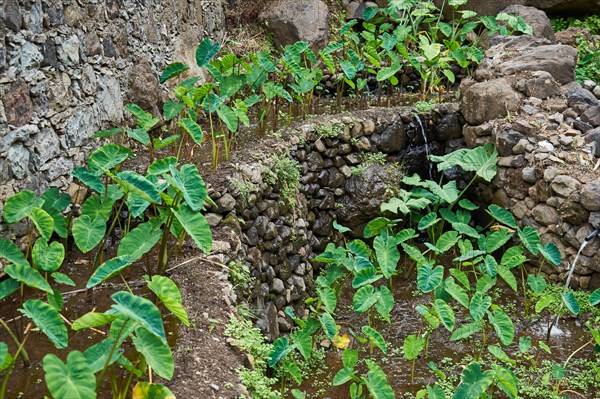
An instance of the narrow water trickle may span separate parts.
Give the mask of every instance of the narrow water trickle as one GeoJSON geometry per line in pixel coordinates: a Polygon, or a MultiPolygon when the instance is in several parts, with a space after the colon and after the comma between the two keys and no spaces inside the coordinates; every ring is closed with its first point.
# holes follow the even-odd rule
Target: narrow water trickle
{"type": "MultiPolygon", "coordinates": [[[[580,255],[590,241],[591,242],[600,232],[600,228],[591,233],[586,237],[584,239],[577,253],[569,271],[565,285],[563,291],[563,296],[567,293],[570,283],[573,274],[578,260],[580,255]]],[[[554,324],[550,328],[549,333],[552,333],[552,329],[558,327],[558,323],[560,318],[560,311],[563,305],[561,302],[561,306],[554,324]]]]}
{"type": "MultiPolygon", "coordinates": [[[[431,154],[431,151],[429,143],[427,137],[427,133],[425,128],[419,115],[415,114],[415,117],[420,127],[421,133],[424,140],[426,154],[427,156],[428,161],[431,154]]],[[[431,161],[428,162],[428,166],[429,176],[430,180],[433,180],[433,165],[431,161]]]]}

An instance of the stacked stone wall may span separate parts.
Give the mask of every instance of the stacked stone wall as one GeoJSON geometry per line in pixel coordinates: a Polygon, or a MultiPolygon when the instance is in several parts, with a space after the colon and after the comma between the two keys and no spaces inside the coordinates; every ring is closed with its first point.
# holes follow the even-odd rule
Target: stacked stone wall
{"type": "Polygon", "coordinates": [[[431,127],[424,132],[429,141],[435,140],[434,151],[441,153],[461,143],[461,120],[457,112],[457,105],[443,105],[430,115],[420,116],[421,125],[413,112],[406,108],[375,109],[338,117],[326,117],[285,132],[282,138],[263,138],[233,154],[233,161],[217,174],[218,178],[208,176],[209,192],[218,207],[210,207],[207,219],[213,228],[215,239],[215,261],[235,267],[244,262],[255,279],[248,287],[238,286],[239,294],[248,299],[251,307],[260,317],[258,324],[271,339],[291,327],[282,312],[287,305],[300,304],[309,295],[314,294],[314,280],[318,274],[310,260],[330,242],[341,242],[342,238],[333,228],[333,220],[359,233],[366,222],[380,214],[379,207],[397,188],[403,173],[412,173],[428,163],[425,157],[424,140],[421,124],[431,127]],[[283,195],[281,182],[272,180],[282,158],[296,162],[299,169],[299,185],[293,197],[283,195]],[[370,162],[374,154],[381,154],[387,163],[370,162]],[[227,183],[223,186],[223,176],[227,176],[227,183]]]}
{"type": "MultiPolygon", "coordinates": [[[[523,37],[502,38],[486,52],[486,57],[471,79],[463,81],[461,111],[466,121],[463,131],[466,144],[471,147],[491,140],[499,150],[498,174],[490,186],[482,187],[482,201],[496,203],[512,211],[521,226],[532,226],[540,230],[543,243],[554,242],[565,258],[559,268],[546,264],[544,271],[553,281],[564,282],[579,250],[588,236],[600,227],[600,89],[594,81],[575,82],[575,66],[577,51],[571,46],[551,44],[546,38],[523,37]]],[[[588,241],[576,265],[571,283],[572,287],[592,290],[600,287],[600,238],[593,238],[588,241]]]]}
{"type": "Polygon", "coordinates": [[[87,139],[97,131],[122,125],[126,115],[123,110],[123,104],[134,102],[156,115],[160,112],[166,93],[165,88],[159,86],[158,75],[168,63],[178,60],[194,66],[194,50],[205,35],[222,36],[225,16],[219,0],[176,0],[172,1],[150,0],[91,0],[87,1],[25,0],[3,0],[0,21],[0,199],[6,198],[17,191],[26,188],[40,192],[51,186],[66,188],[71,181],[70,172],[82,163],[94,144],[87,139]]]}

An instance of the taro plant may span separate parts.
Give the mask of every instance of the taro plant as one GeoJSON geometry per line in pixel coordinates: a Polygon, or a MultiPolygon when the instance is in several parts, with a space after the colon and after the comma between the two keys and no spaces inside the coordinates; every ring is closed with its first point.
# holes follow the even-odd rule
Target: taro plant
{"type": "MultiPolygon", "coordinates": [[[[521,18],[507,15],[475,21],[475,12],[457,10],[467,0],[453,0],[448,2],[457,18],[448,23],[441,20],[442,11],[430,1],[392,1],[387,8],[368,7],[364,13],[364,21],[360,24],[355,19],[346,23],[337,31],[338,38],[318,52],[319,60],[306,41],[285,46],[280,53],[261,51],[242,57],[229,53],[217,57],[221,50],[221,45],[209,39],[202,40],[196,51],[196,63],[209,79],[200,85],[201,77],[190,77],[174,88],[175,98],[165,102],[163,117],[167,125],[162,127],[166,137],[151,137],[150,132],[156,136],[158,120],[132,103],[126,107],[138,120],[137,127],[126,131],[127,136],[147,147],[152,158],[154,152],[180,140],[175,156],[180,158],[183,146],[193,142],[188,155],[193,156],[193,147],[205,142],[203,129],[209,129],[212,147],[213,167],[217,167],[221,143],[227,160],[241,124],[250,125],[250,118],[256,115],[261,131],[266,131],[269,119],[274,132],[284,103],[288,105],[288,122],[291,121],[295,102],[300,103],[302,116],[306,116],[316,94],[328,92],[329,88],[321,82],[326,71],[332,78],[339,109],[345,95],[350,90],[359,104],[363,104],[364,92],[373,88],[369,86],[369,77],[376,77],[378,102],[385,91],[393,95],[393,89],[401,83],[397,75],[408,62],[421,76],[423,97],[436,90],[441,96],[443,83],[456,81],[451,65],[456,64],[464,69],[480,62],[483,56],[475,43],[466,39],[484,25],[492,32],[508,33],[511,29],[526,32],[530,29],[521,18]],[[258,103],[261,108],[252,109],[258,103]],[[360,25],[361,31],[353,30],[360,25]]],[[[160,78],[162,84],[188,71],[188,67],[179,61],[166,66],[160,78]]],[[[104,131],[102,135],[113,135],[116,131],[104,131]]]]}
{"type": "MultiPolygon", "coordinates": [[[[150,382],[138,381],[133,390],[133,397],[141,398],[162,397],[174,397],[169,389],[159,384],[152,384],[153,373],[169,381],[173,377],[174,365],[172,353],[166,338],[161,312],[157,306],[149,300],[125,291],[119,291],[110,296],[114,303],[110,309],[103,313],[89,312],[72,323],[72,329],[76,331],[89,329],[106,337],[83,351],[74,350],[69,352],[65,364],[54,354],[47,354],[43,360],[46,383],[51,394],[57,399],[77,397],[95,399],[97,390],[102,387],[105,377],[109,377],[108,381],[113,398],[127,398],[134,377],[141,379],[146,373],[150,382]],[[125,356],[123,347],[126,341],[130,341],[136,351],[131,361],[125,356]],[[119,368],[124,368],[130,373],[121,383],[117,377],[119,368]],[[108,331],[104,332],[98,329],[105,325],[109,326],[108,331]]],[[[147,278],[148,286],[166,308],[188,327],[188,317],[181,303],[181,295],[175,283],[165,276],[153,276],[151,280],[147,278]]]]}
{"type": "MultiPolygon", "coordinates": [[[[476,224],[472,215],[480,206],[462,197],[479,178],[490,182],[496,174],[497,151],[490,145],[477,148],[460,150],[445,156],[431,156],[441,172],[457,167],[463,169],[466,180],[461,188],[456,181],[447,183],[424,180],[417,176],[405,177],[398,196],[381,205],[381,211],[393,218],[377,217],[364,227],[365,240],[355,239],[340,247],[330,244],[315,261],[327,264],[327,269],[316,281],[318,288],[317,308],[322,303],[333,303],[345,281],[349,280],[354,290],[353,309],[356,313],[367,313],[367,324],[361,329],[366,339],[356,335],[357,340],[369,341],[371,348],[376,344],[385,354],[387,347],[384,337],[373,328],[374,316],[389,321],[394,304],[392,278],[399,274],[401,261],[416,265],[416,287],[428,300],[415,307],[426,323],[417,334],[408,334],[403,343],[404,357],[413,363],[411,376],[414,380],[414,364],[418,358],[428,356],[429,336],[441,327],[448,331],[450,341],[459,341],[471,348],[472,361],[464,370],[460,383],[454,392],[454,398],[478,398],[494,386],[513,399],[519,395],[519,382],[514,373],[503,365],[493,363],[490,370],[483,370],[484,348],[501,361],[508,358],[500,346],[491,343],[497,342],[504,347],[512,346],[515,338],[514,320],[497,300],[501,291],[507,288],[518,294],[519,288],[515,270],[520,270],[523,293],[530,296],[542,296],[546,283],[538,272],[528,273],[524,265],[528,261],[527,252],[532,256],[538,256],[554,266],[561,265],[561,254],[553,243],[542,245],[539,233],[531,227],[520,228],[511,213],[495,205],[488,206],[489,223],[483,227],[476,224]],[[426,240],[421,245],[416,239],[420,237],[426,240]]],[[[359,381],[352,370],[354,362],[347,362],[334,381],[359,381]]],[[[418,397],[445,397],[440,384],[426,387],[418,397]]],[[[349,230],[335,223],[334,228],[343,233],[349,230]]],[[[527,341],[520,340],[523,353],[527,352],[527,341]]],[[[409,274],[410,266],[403,273],[409,274]]]]}
{"type": "MultiPolygon", "coordinates": [[[[177,156],[154,159],[144,174],[125,169],[124,164],[135,155],[130,149],[122,145],[111,143],[101,147],[89,156],[86,167],[77,168],[72,174],[90,189],[90,195],[83,201],[79,215],[75,219],[70,196],[51,188],[39,197],[30,191],[22,191],[7,199],[3,208],[5,221],[9,223],[23,222],[29,231],[23,251],[13,242],[0,238],[0,259],[7,261],[3,270],[9,277],[0,282],[0,301],[18,291],[23,320],[0,321],[16,349],[12,357],[5,342],[0,345],[1,364],[4,374],[0,391],[0,397],[4,397],[10,375],[18,356],[28,365],[30,361],[25,345],[34,324],[58,349],[67,349],[69,336],[66,323],[71,324],[61,313],[64,300],[57,286],[62,284],[76,286],[70,277],[58,271],[64,262],[67,240],[71,235],[74,243],[83,254],[95,250],[94,260],[86,288],[90,289],[119,274],[129,291],[112,295],[115,305],[105,313],[90,313],[72,323],[74,330],[87,328],[100,333],[99,327],[110,323],[111,331],[103,334],[108,337],[82,352],[71,351],[64,364],[55,354],[44,357],[47,387],[55,398],[85,397],[94,398],[102,386],[104,377],[110,376],[108,383],[115,398],[124,398],[129,392],[134,376],[141,377],[148,367],[149,382],[140,381],[133,390],[135,397],[143,398],[172,395],[169,390],[151,381],[153,372],[168,380],[172,377],[173,359],[166,338],[160,312],[152,302],[132,293],[121,272],[158,246],[156,273],[166,273],[170,239],[178,240],[180,247],[188,234],[203,252],[210,252],[212,241],[210,229],[201,212],[206,202],[210,202],[204,182],[196,166],[189,164],[180,165],[177,156]],[[129,339],[139,353],[133,364],[122,356],[122,344],[129,339]],[[117,364],[130,372],[121,385],[115,377],[117,364]],[[109,240],[113,243],[118,241],[116,256],[104,259],[109,240]],[[66,218],[64,214],[70,205],[72,210],[66,218]],[[12,328],[8,323],[14,323],[21,328],[12,328]],[[34,290],[24,291],[26,286],[34,290]]],[[[189,325],[177,286],[166,277],[158,275],[148,279],[148,287],[171,313],[189,325]]],[[[138,127],[126,135],[154,150],[157,142],[151,146],[148,133],[159,121],[135,106],[128,106],[138,120],[138,127]]],[[[98,132],[97,137],[115,136],[119,130],[98,132]]]]}
{"type": "Polygon", "coordinates": [[[359,363],[359,350],[345,349],[342,355],[343,368],[338,371],[334,377],[333,382],[334,387],[350,382],[349,393],[351,399],[357,399],[364,398],[363,392],[368,393],[374,398],[383,399],[392,399],[396,397],[394,391],[387,381],[387,377],[383,370],[373,360],[367,359],[364,361],[368,371],[362,375],[356,369],[359,363]]]}
{"type": "Polygon", "coordinates": [[[57,270],[62,266],[65,255],[64,245],[57,241],[50,242],[54,234],[62,238],[67,238],[67,224],[62,213],[70,204],[70,197],[59,193],[57,189],[50,189],[38,198],[32,191],[25,190],[9,197],[4,204],[4,220],[9,223],[22,222],[29,226],[25,253],[14,243],[5,239],[0,239],[0,259],[7,261],[3,270],[9,278],[0,281],[0,301],[18,291],[20,307],[18,311],[33,322],[26,325],[18,319],[11,321],[18,326],[12,329],[6,321],[0,319],[1,324],[17,349],[13,357],[8,356],[8,352],[4,354],[3,369],[6,369],[0,396],[4,395],[8,379],[17,357],[21,357],[25,365],[29,367],[30,361],[25,344],[33,323],[59,349],[67,347],[68,343],[67,329],[60,315],[63,304],[62,294],[56,287],[62,284],[73,286],[76,284],[66,275],[57,270]],[[24,287],[32,288],[36,295],[45,295],[47,302],[33,298],[29,299],[24,287]],[[33,242],[35,236],[39,237],[33,242]]]}
{"type": "MultiPolygon", "coordinates": [[[[8,323],[18,324],[18,320],[0,322],[11,338],[16,351],[11,356],[6,343],[0,343],[0,371],[4,371],[0,392],[0,396],[4,398],[12,370],[18,357],[22,358],[27,367],[30,361],[25,345],[34,325],[59,349],[69,348],[67,322],[76,331],[86,328],[108,337],[81,352],[76,350],[69,352],[65,364],[54,354],[44,356],[43,364],[48,389],[54,398],[71,398],[76,397],[95,398],[105,376],[110,376],[109,382],[114,398],[124,398],[130,392],[129,388],[134,376],[141,377],[148,367],[150,382],[139,382],[134,389],[134,397],[144,398],[173,396],[168,389],[152,382],[152,371],[169,380],[173,374],[173,361],[171,351],[167,343],[160,311],[151,301],[129,292],[119,292],[112,295],[115,305],[105,313],[90,312],[72,323],[62,316],[63,297],[57,286],[62,284],[76,286],[70,277],[58,271],[64,262],[65,248],[60,241],[50,241],[55,232],[59,238],[67,235],[66,223],[62,213],[70,204],[70,197],[51,189],[38,198],[30,191],[21,192],[6,200],[4,218],[14,223],[29,217],[36,228],[29,236],[30,241],[35,234],[39,236],[33,245],[27,245],[27,255],[11,241],[0,239],[0,258],[9,261],[3,269],[9,277],[0,283],[0,301],[19,290],[21,306],[19,310],[30,322],[21,330],[11,328],[8,323]],[[129,338],[139,355],[133,364],[124,357],[122,345],[129,338]],[[117,364],[130,372],[122,386],[118,386],[115,370],[117,364]],[[101,332],[98,328],[106,324],[111,324],[109,333],[101,332]],[[26,293],[24,286],[34,290],[26,293]],[[42,294],[46,300],[38,299],[42,294]]],[[[91,196],[84,202],[81,215],[74,221],[72,232],[76,245],[85,248],[104,238],[108,216],[115,204],[113,198],[121,198],[126,191],[134,191],[135,183],[123,186],[121,194],[115,195],[121,186],[94,185],[106,198],[104,203],[99,196],[91,196]],[[83,217],[85,223],[78,221],[83,217]]],[[[155,232],[160,228],[160,215],[132,229],[120,243],[118,256],[107,261],[97,269],[88,282],[89,288],[116,274],[152,247],[161,236],[155,232]]],[[[175,283],[166,277],[155,276],[147,279],[149,287],[166,308],[185,324],[190,325],[181,303],[181,296],[175,283]]],[[[109,164],[109,151],[105,148],[95,154],[90,165],[101,166],[100,158],[109,164]]],[[[170,172],[175,186],[189,180],[182,168],[170,172]]],[[[172,211],[184,214],[188,222],[195,216],[181,210],[182,204],[172,211]]],[[[92,172],[86,170],[84,175],[91,181],[92,172]]],[[[203,245],[209,245],[210,240],[203,236],[203,245]]]]}
{"type": "Polygon", "coordinates": [[[205,252],[210,252],[212,239],[209,226],[204,217],[200,212],[209,200],[204,182],[195,165],[187,164],[177,167],[178,161],[176,157],[161,158],[149,165],[145,176],[132,171],[119,171],[123,162],[133,155],[127,148],[114,144],[108,144],[93,152],[88,159],[88,168],[77,168],[74,174],[77,178],[93,190],[93,194],[83,203],[81,215],[73,222],[72,233],[78,248],[85,253],[97,247],[95,266],[102,263],[95,271],[87,285],[90,288],[117,274],[147,253],[160,241],[156,273],[161,274],[165,272],[168,259],[168,244],[170,235],[181,242],[186,235],[190,236],[199,248],[205,252]],[[117,224],[121,224],[121,211],[126,204],[128,211],[128,218],[126,223],[120,227],[121,239],[116,257],[101,263],[103,248],[110,235],[114,234],[117,224]],[[130,230],[131,217],[136,218],[143,216],[147,212],[149,219],[130,230]]]}

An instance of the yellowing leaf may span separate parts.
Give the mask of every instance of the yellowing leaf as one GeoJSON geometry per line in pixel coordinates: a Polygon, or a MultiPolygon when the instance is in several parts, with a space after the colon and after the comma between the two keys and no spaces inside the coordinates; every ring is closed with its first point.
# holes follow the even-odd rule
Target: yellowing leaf
{"type": "Polygon", "coordinates": [[[347,334],[341,335],[341,337],[338,333],[334,338],[333,341],[333,345],[337,348],[342,350],[348,348],[350,342],[350,338],[347,334]]]}
{"type": "Polygon", "coordinates": [[[175,395],[166,387],[159,384],[152,384],[145,382],[140,381],[136,385],[133,390],[132,395],[132,399],[176,399],[175,395]]]}

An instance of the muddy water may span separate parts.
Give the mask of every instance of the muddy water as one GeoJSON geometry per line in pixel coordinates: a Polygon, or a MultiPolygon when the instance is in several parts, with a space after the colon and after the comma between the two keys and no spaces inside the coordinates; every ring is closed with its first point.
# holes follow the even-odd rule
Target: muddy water
{"type": "MultiPolygon", "coordinates": [[[[21,398],[34,399],[49,396],[44,379],[42,360],[45,354],[51,353],[55,354],[64,361],[69,351],[74,350],[83,351],[108,336],[88,330],[74,332],[67,326],[69,333],[69,349],[58,350],[41,332],[35,330],[31,332],[26,343],[26,349],[31,360],[31,366],[26,369],[19,358],[10,377],[7,390],[7,398],[21,398]]],[[[121,279],[117,277],[91,291],[86,291],[85,286],[91,274],[92,256],[73,249],[69,253],[69,257],[59,271],[68,275],[75,281],[77,287],[59,286],[65,300],[61,314],[71,322],[93,309],[99,313],[108,310],[113,303],[110,297],[115,292],[126,289],[121,279]]],[[[18,310],[20,304],[16,293],[0,302],[0,317],[15,331],[21,330],[30,320],[22,317],[18,310]]],[[[150,293],[144,286],[142,278],[149,266],[147,256],[125,270],[123,276],[134,293],[152,300],[150,293]]],[[[172,347],[177,340],[179,322],[170,314],[165,320],[165,328],[169,343],[172,347]]],[[[17,349],[4,329],[0,329],[0,341],[8,344],[10,353],[14,354],[17,349]]],[[[24,293],[25,300],[33,298],[47,300],[38,293],[30,290],[24,293]]],[[[99,399],[112,397],[110,388],[107,384],[98,395],[99,399]]],[[[125,356],[132,360],[134,351],[125,343],[125,356]]],[[[113,256],[114,248],[109,248],[104,256],[113,256]]],[[[154,268],[154,262],[150,265],[154,268]]],[[[102,329],[105,333],[107,328],[102,329]]]]}
{"type": "MultiPolygon", "coordinates": [[[[421,355],[415,364],[414,381],[410,381],[412,363],[403,358],[402,349],[404,339],[411,334],[420,334],[424,332],[425,323],[415,309],[418,304],[428,305],[430,294],[423,296],[417,293],[416,278],[395,278],[393,290],[395,305],[391,315],[391,323],[376,322],[374,326],[384,337],[388,345],[388,356],[383,355],[379,349],[374,348],[374,358],[383,369],[398,398],[407,393],[415,394],[429,384],[433,384],[438,380],[427,363],[433,362],[442,369],[446,365],[457,374],[463,369],[457,365],[465,364],[463,359],[472,353],[472,348],[460,342],[449,341],[450,334],[441,326],[431,334],[427,356],[421,355]]],[[[590,340],[590,334],[574,319],[561,320],[559,333],[553,335],[550,342],[546,341],[547,322],[551,319],[533,320],[523,317],[515,319],[514,312],[509,312],[515,325],[515,341],[509,348],[502,347],[509,356],[519,352],[518,345],[519,337],[531,337],[533,349],[540,340],[549,345],[552,351],[552,355],[542,351],[539,360],[551,360],[562,364],[573,352],[590,340]]],[[[341,399],[349,398],[349,383],[336,387],[332,386],[333,377],[342,367],[342,350],[332,349],[327,352],[325,363],[325,369],[315,373],[299,388],[307,392],[307,398],[314,399],[318,398],[341,399]]],[[[350,348],[361,348],[359,359],[369,358],[368,345],[357,342],[352,336],[350,329],[358,333],[363,325],[367,324],[366,318],[351,311],[353,290],[349,286],[344,289],[338,305],[338,324],[342,326],[340,334],[347,334],[351,337],[350,348]]],[[[503,287],[503,295],[496,302],[505,309],[516,309],[520,312],[524,308],[519,298],[514,296],[509,287],[503,287]]],[[[593,359],[593,348],[589,346],[574,357],[593,359]]],[[[466,316],[465,309],[461,308],[462,314],[454,307],[457,323],[466,316]]],[[[500,344],[493,332],[486,346],[500,344]]],[[[596,398],[596,392],[587,392],[585,398],[596,398]]],[[[483,357],[490,354],[484,349],[483,357]]],[[[359,371],[366,372],[364,367],[359,371]]]]}

